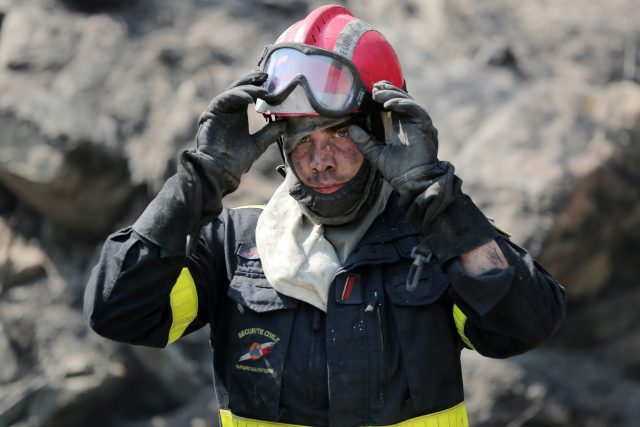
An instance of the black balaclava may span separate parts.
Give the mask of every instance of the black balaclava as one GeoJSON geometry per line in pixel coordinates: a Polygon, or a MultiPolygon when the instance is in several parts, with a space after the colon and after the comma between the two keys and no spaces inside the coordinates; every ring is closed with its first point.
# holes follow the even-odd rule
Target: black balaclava
{"type": "Polygon", "coordinates": [[[348,183],[335,193],[329,194],[321,194],[308,188],[299,181],[290,188],[289,194],[307,210],[307,215],[316,222],[331,225],[338,225],[347,223],[357,218],[358,214],[371,206],[378,195],[382,182],[378,173],[372,168],[370,163],[365,160],[359,171],[348,183]]]}

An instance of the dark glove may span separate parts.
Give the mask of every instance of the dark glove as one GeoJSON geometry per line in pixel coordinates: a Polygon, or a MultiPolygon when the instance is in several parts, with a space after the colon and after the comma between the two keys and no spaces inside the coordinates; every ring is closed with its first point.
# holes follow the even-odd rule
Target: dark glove
{"type": "Polygon", "coordinates": [[[277,137],[285,131],[284,122],[270,123],[255,134],[250,136],[248,129],[247,106],[264,94],[264,90],[256,85],[261,85],[266,80],[266,73],[254,72],[233,83],[225,92],[214,98],[199,120],[199,128],[196,138],[197,148],[183,151],[180,155],[176,174],[167,181],[157,196],[133,225],[134,232],[164,249],[163,254],[169,257],[188,257],[199,238],[202,225],[216,218],[222,210],[222,197],[238,188],[241,176],[277,137]]]}
{"type": "Polygon", "coordinates": [[[441,264],[497,237],[498,233],[469,197],[461,192],[461,181],[455,174],[452,164],[437,159],[438,141],[437,132],[428,113],[405,92],[385,81],[374,84],[373,100],[380,103],[392,114],[392,131],[390,144],[378,141],[360,127],[352,125],[349,131],[352,139],[370,162],[376,166],[384,177],[400,194],[400,205],[407,210],[408,219],[414,226],[422,231],[426,239],[426,245],[421,245],[419,252],[428,259],[428,254],[433,253],[441,264]]]}
{"type": "Polygon", "coordinates": [[[199,119],[199,129],[196,137],[197,147],[192,157],[211,184],[216,186],[223,196],[236,190],[240,182],[240,177],[266,149],[273,142],[284,133],[286,126],[284,121],[271,122],[251,136],[248,130],[247,106],[266,94],[266,90],[259,86],[267,79],[267,74],[262,72],[254,72],[237,81],[226,91],[214,98],[199,119]]]}
{"type": "Polygon", "coordinates": [[[436,166],[438,146],[437,130],[433,125],[430,117],[427,112],[414,101],[407,93],[388,82],[382,80],[374,85],[372,96],[375,101],[382,104],[384,108],[392,113],[392,130],[390,143],[386,144],[377,140],[357,125],[352,125],[350,129],[350,136],[370,162],[376,166],[386,180],[397,190],[401,197],[401,205],[409,205],[423,188],[416,188],[413,184],[415,180],[426,175],[433,176],[433,170],[436,166]]]}

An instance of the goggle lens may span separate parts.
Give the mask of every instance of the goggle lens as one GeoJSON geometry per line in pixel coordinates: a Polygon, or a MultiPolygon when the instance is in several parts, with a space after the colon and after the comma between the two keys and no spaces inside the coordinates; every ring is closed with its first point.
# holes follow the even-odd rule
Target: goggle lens
{"type": "Polygon", "coordinates": [[[354,92],[355,81],[351,68],[331,57],[315,54],[307,54],[291,48],[282,48],[273,51],[266,60],[264,70],[269,76],[265,86],[269,93],[276,95],[289,88],[292,82],[304,79],[307,85],[306,89],[308,97],[313,97],[316,103],[329,110],[338,110],[343,109],[351,102],[354,92]]]}

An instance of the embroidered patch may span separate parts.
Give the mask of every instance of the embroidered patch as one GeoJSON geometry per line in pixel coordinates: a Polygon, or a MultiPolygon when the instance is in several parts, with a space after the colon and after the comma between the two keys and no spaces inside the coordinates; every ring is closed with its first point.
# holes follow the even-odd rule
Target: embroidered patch
{"type": "Polygon", "coordinates": [[[246,328],[237,333],[239,339],[249,343],[241,353],[235,366],[236,369],[251,372],[268,374],[272,375],[274,371],[270,365],[267,357],[272,351],[275,345],[280,341],[280,337],[271,331],[260,328],[246,328]]]}
{"type": "Polygon", "coordinates": [[[273,342],[259,343],[255,342],[250,345],[248,352],[242,355],[241,356],[238,361],[253,360],[259,360],[264,356],[270,353],[272,348],[276,344],[273,342]]]}

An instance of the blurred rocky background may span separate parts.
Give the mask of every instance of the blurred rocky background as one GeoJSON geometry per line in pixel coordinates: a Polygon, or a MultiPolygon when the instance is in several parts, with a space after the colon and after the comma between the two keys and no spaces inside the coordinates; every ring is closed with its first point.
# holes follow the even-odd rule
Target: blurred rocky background
{"type": "MultiPolygon", "coordinates": [[[[236,78],[254,67],[263,46],[321,2],[296,0],[0,0],[0,426],[39,427],[104,426],[149,427],[208,426],[215,422],[207,331],[198,332],[163,350],[128,347],[99,338],[85,327],[81,314],[82,291],[106,234],[131,222],[175,169],[175,153],[193,144],[197,117],[209,100],[236,78]]],[[[441,157],[453,161],[468,191],[514,240],[523,244],[566,285],[570,303],[567,321],[558,334],[538,351],[504,361],[484,359],[468,351],[463,355],[470,421],[473,426],[640,426],[640,84],[640,3],[636,0],[581,1],[435,0],[352,0],[341,2],[384,33],[398,51],[410,92],[429,110],[440,132],[441,157]]],[[[277,183],[277,153],[270,149],[245,177],[241,189],[226,200],[229,206],[266,202],[277,183]]]]}

